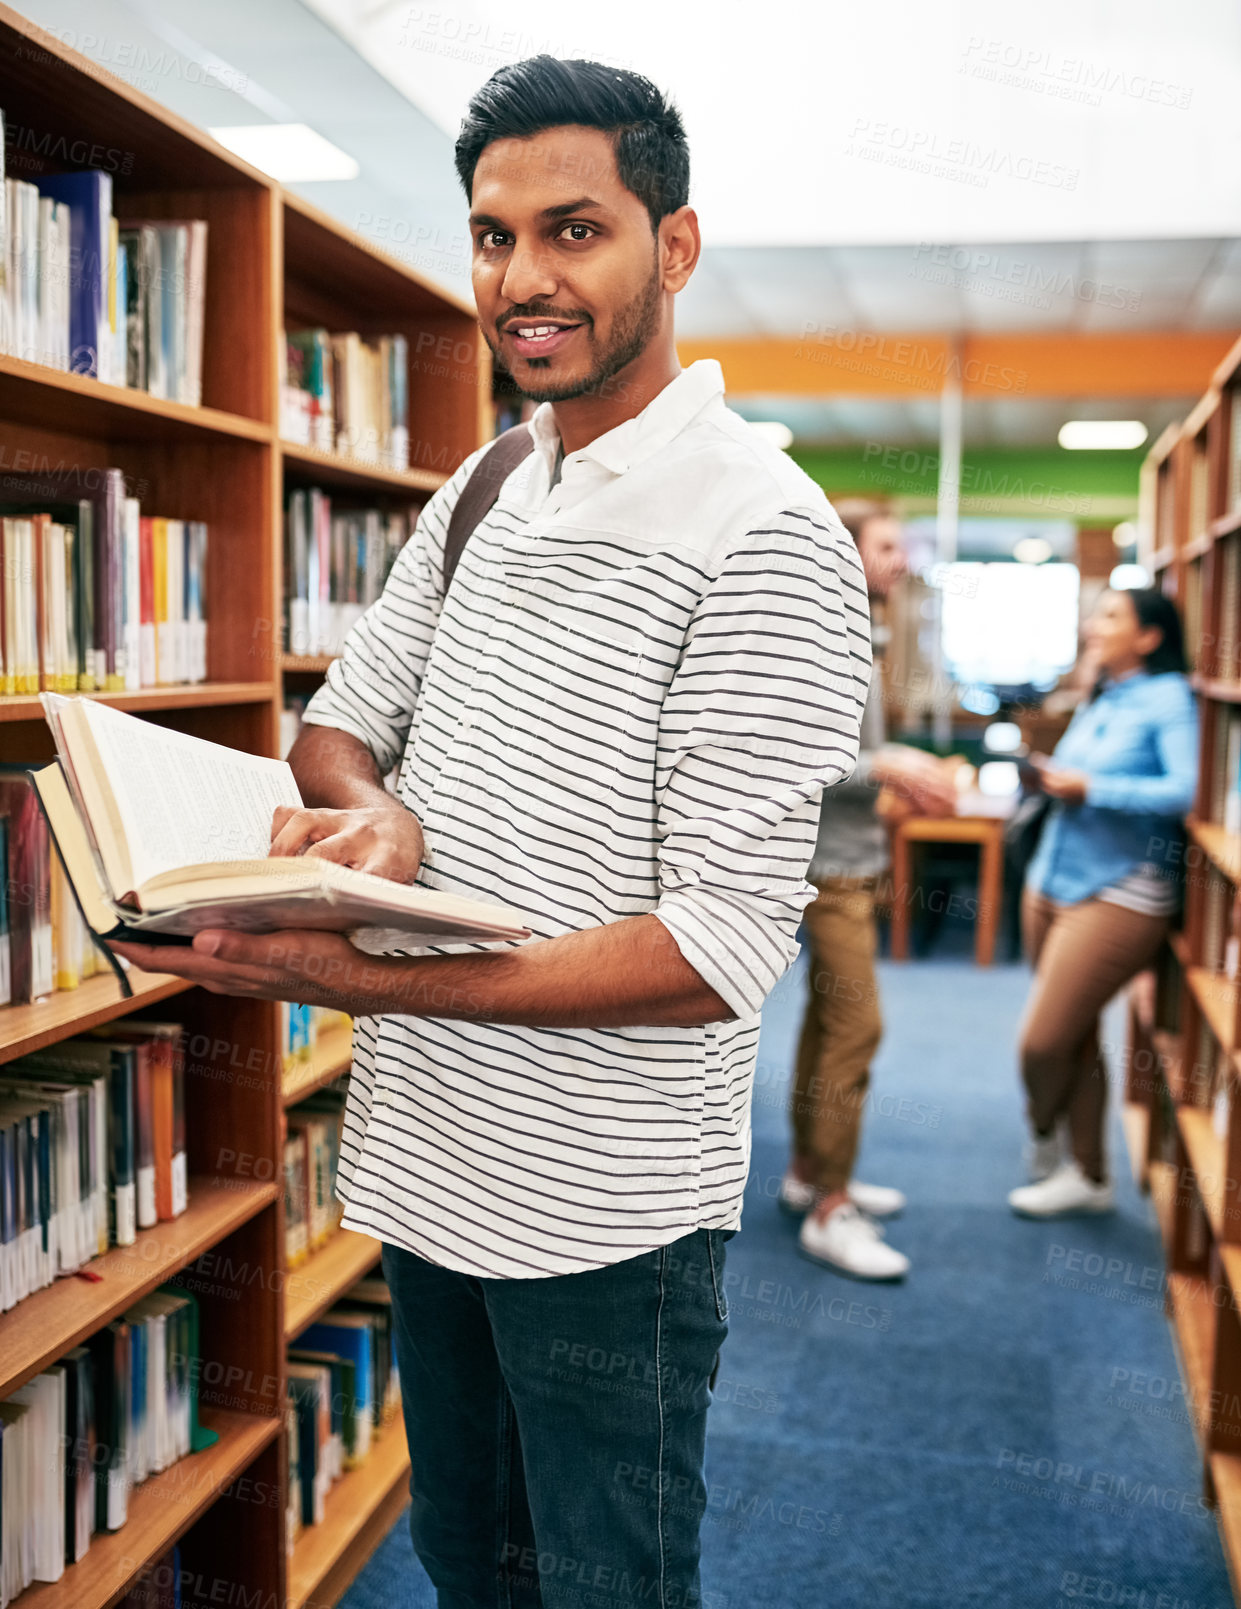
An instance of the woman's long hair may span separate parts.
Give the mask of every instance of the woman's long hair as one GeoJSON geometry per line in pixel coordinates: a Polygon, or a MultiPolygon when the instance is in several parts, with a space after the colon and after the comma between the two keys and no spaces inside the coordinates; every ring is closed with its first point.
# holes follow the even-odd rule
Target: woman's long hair
{"type": "Polygon", "coordinates": [[[1181,620],[1174,602],[1158,589],[1146,588],[1125,589],[1124,595],[1130,599],[1140,628],[1156,627],[1161,631],[1161,641],[1151,653],[1145,656],[1145,669],[1152,674],[1171,672],[1185,673],[1187,666],[1181,620]]]}

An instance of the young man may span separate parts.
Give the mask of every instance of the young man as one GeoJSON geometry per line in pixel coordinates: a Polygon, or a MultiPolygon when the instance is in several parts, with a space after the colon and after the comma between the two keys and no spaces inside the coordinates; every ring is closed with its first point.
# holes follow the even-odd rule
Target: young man
{"type": "MultiPolygon", "coordinates": [[[[882,1033],[874,959],[876,948],[874,889],[888,862],[887,830],[875,812],[879,788],[887,785],[924,814],[951,814],[956,800],[937,760],[911,747],[884,746],[883,680],[876,667],[863,713],[859,759],[852,776],[824,793],[817,844],[809,875],[819,892],[804,914],[810,959],[810,993],[800,1038],[791,1100],[792,1158],[781,1189],[781,1205],[801,1216],[800,1247],[811,1258],[859,1279],[902,1279],[909,1269],[909,1258],[886,1243],[875,1219],[899,1213],[906,1201],[897,1189],[863,1183],[852,1178],[872,1060],[882,1033]]],[[[838,513],[857,545],[871,601],[883,601],[908,570],[900,524],[878,504],[839,504],[838,513]]]]}
{"type": "Polygon", "coordinates": [[[290,756],[307,808],[277,815],[272,853],[312,852],[393,878],[506,902],[525,912],[535,938],[521,945],[365,956],[338,935],[199,936],[192,952],[119,947],[141,965],[180,971],[224,992],[333,1001],[359,1018],[340,1170],[345,1225],[380,1237],[392,1295],[412,1474],[414,1544],[445,1607],[697,1602],[706,1407],[727,1319],[723,1244],[740,1223],[760,1004],[794,957],[821,791],[852,769],[870,664],[865,588],[855,550],[817,486],[724,406],[719,364],[677,365],[672,308],[700,253],[681,118],[646,79],[597,64],[538,58],[501,69],[474,97],[455,150],[473,237],[473,280],[481,328],[498,359],[539,407],[529,427],[534,444],[467,545],[446,598],[442,571],[446,526],[478,453],[430,501],[381,598],[351,633],[290,756]],[[401,760],[397,797],[381,780],[401,760]]]}

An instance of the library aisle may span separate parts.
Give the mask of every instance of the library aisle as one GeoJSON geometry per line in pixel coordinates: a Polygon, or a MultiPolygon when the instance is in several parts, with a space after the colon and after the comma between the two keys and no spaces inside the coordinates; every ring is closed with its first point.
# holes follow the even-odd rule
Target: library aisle
{"type": "MultiPolygon", "coordinates": [[[[1019,1177],[1022,1125],[1012,1044],[1029,981],[1025,966],[996,967],[984,976],[962,960],[881,966],[886,1031],[865,1122],[859,1177],[905,1188],[911,1201],[891,1237],[915,1262],[906,1286],[867,1286],[817,1271],[797,1255],[794,1226],[774,1204],[785,1155],[785,1101],[804,979],[799,965],[767,1004],[754,1099],[754,1155],[742,1233],[729,1247],[730,1332],[710,1424],[703,1609],[751,1609],[778,1604],[817,1609],[1066,1609],[1077,1601],[1181,1609],[1225,1609],[1232,1601],[1215,1516],[1201,1505],[1201,1465],[1163,1304],[1165,1265],[1150,1201],[1135,1191],[1115,1103],[1110,1132],[1121,1206],[1114,1218],[1041,1224],[1014,1219],[1003,1198],[1019,1177]]],[[[404,1514],[345,1597],[341,1609],[429,1609],[435,1598],[411,1550],[404,1514]]],[[[1123,1013],[1112,1006],[1107,1042],[1123,1044],[1123,1013]]]]}

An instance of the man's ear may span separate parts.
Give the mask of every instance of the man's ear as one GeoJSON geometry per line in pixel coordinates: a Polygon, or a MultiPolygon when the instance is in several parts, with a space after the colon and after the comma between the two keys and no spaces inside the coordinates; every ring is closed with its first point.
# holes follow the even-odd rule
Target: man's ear
{"type": "Polygon", "coordinates": [[[683,289],[693,272],[701,251],[701,238],[697,216],[693,209],[687,205],[662,218],[658,233],[658,248],[661,258],[661,282],[664,289],[674,294],[683,289]]]}

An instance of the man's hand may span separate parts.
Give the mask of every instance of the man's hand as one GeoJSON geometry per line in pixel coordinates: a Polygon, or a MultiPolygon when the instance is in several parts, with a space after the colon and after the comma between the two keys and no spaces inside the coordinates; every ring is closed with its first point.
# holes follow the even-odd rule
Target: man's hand
{"type": "Polygon", "coordinates": [[[909,747],[894,746],[883,749],[875,760],[873,771],[880,781],[911,802],[921,814],[931,816],[950,816],[956,814],[956,791],[950,771],[939,758],[909,747]]]}
{"type": "Polygon", "coordinates": [[[112,950],[142,970],[177,974],[213,993],[329,1006],[364,1016],[371,1001],[380,1010],[379,990],[396,963],[360,951],[341,934],[327,932],[285,931],[256,935],[223,930],[204,930],[196,935],[191,948],[179,945],[159,946],[110,941],[112,950]]]}
{"type": "Polygon", "coordinates": [[[278,807],[274,813],[270,856],[314,855],[397,882],[414,883],[424,855],[423,831],[415,815],[393,798],[391,805],[379,804],[350,809],[278,807]]]}

